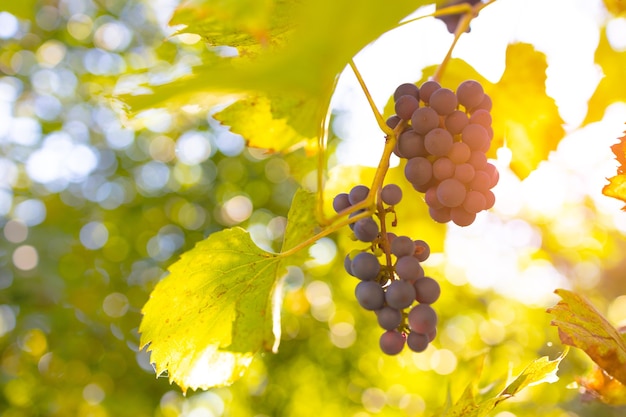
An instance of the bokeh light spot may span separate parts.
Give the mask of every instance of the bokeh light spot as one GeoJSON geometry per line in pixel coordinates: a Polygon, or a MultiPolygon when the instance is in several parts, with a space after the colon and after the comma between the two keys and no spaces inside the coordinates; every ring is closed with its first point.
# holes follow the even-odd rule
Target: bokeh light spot
{"type": "Polygon", "coordinates": [[[20,243],[27,239],[28,233],[28,228],[22,221],[16,220],[9,220],[5,225],[3,231],[5,237],[9,242],[16,243],[20,243]]]}
{"type": "Polygon", "coordinates": [[[10,332],[15,328],[16,322],[16,317],[14,312],[10,306],[6,305],[0,305],[0,337],[1,337],[10,332]]]}
{"type": "Polygon", "coordinates": [[[103,301],[103,309],[105,313],[109,316],[114,318],[118,318],[124,316],[128,311],[130,305],[128,298],[124,294],[115,292],[107,295],[103,301]]]}
{"type": "Polygon", "coordinates": [[[33,269],[38,265],[39,259],[37,250],[33,246],[27,245],[22,245],[17,248],[13,253],[12,257],[12,261],[15,267],[23,271],[29,271],[33,269]]]}
{"type": "Polygon", "coordinates": [[[440,349],[435,351],[434,351],[430,359],[430,364],[433,370],[437,373],[441,375],[448,375],[452,373],[456,369],[457,365],[457,359],[455,354],[451,351],[447,349],[440,349]]]}
{"type": "Polygon", "coordinates": [[[7,12],[0,12],[0,38],[5,39],[9,39],[16,35],[19,28],[19,23],[16,17],[11,14],[7,12]]]}
{"type": "Polygon", "coordinates": [[[109,235],[108,229],[104,224],[100,222],[95,221],[85,224],[81,229],[79,234],[81,243],[88,249],[95,250],[102,248],[106,243],[108,239],[109,235]]]}
{"type": "Polygon", "coordinates": [[[235,224],[240,223],[248,219],[252,215],[253,207],[251,200],[245,196],[239,195],[228,200],[222,207],[222,215],[228,224],[232,225],[235,224]]]}

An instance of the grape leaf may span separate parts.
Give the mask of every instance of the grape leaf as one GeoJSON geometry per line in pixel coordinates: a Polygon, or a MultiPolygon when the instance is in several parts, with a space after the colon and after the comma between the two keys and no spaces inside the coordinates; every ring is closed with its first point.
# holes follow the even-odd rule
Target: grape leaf
{"type": "Polygon", "coordinates": [[[586,300],[577,294],[561,288],[555,291],[562,299],[557,305],[547,310],[554,318],[551,324],[558,327],[559,335],[562,343],[582,349],[590,358],[610,375],[618,380],[623,384],[626,384],[626,342],[615,328],[586,300]]]}
{"type": "MultiPolygon", "coordinates": [[[[547,62],[544,54],[534,49],[532,45],[523,43],[509,44],[506,53],[506,68],[500,80],[495,85],[484,78],[466,62],[460,59],[452,59],[448,64],[441,80],[442,86],[455,90],[460,83],[468,79],[474,79],[480,82],[491,98],[493,104],[492,113],[494,135],[488,156],[495,157],[495,151],[505,144],[512,152],[511,169],[522,179],[535,169],[541,161],[547,159],[550,151],[555,150],[559,142],[565,134],[555,101],[546,94],[545,87],[547,62]]],[[[422,78],[418,84],[425,81],[435,73],[437,66],[431,66],[424,69],[422,78]]]]}
{"type": "Polygon", "coordinates": [[[484,417],[496,407],[501,402],[514,396],[527,387],[537,385],[543,383],[552,383],[558,380],[557,372],[559,364],[569,351],[565,350],[558,358],[551,360],[545,356],[535,360],[528,365],[520,375],[495,396],[486,398],[484,395],[478,395],[477,378],[469,384],[464,392],[457,402],[446,411],[442,416],[449,417],[484,417]]]}
{"type": "MultiPolygon", "coordinates": [[[[158,283],[144,307],[140,328],[142,349],[147,345],[158,376],[167,371],[170,381],[177,383],[185,392],[188,388],[197,389],[230,384],[242,375],[249,365],[255,353],[262,348],[276,351],[280,337],[280,294],[276,293],[276,285],[289,263],[300,261],[307,255],[298,252],[290,257],[269,253],[256,246],[246,231],[240,228],[232,228],[215,233],[199,243],[169,267],[169,275],[158,283]]],[[[313,217],[315,199],[311,193],[300,190],[296,195],[289,214],[284,249],[293,248],[296,242],[311,234],[315,225],[313,217]]]]}
{"type": "Polygon", "coordinates": [[[604,4],[607,9],[608,10],[613,14],[617,16],[623,15],[626,14],[626,2],[623,0],[603,0],[604,4]]]}
{"type": "MultiPolygon", "coordinates": [[[[619,142],[611,146],[612,151],[616,156],[616,158],[620,165],[617,170],[617,174],[609,179],[609,184],[605,185],[602,191],[604,195],[618,199],[626,202],[626,131],[625,135],[619,138],[619,142]]],[[[621,209],[626,211],[626,205],[621,209]]]]}
{"type": "Polygon", "coordinates": [[[241,0],[228,2],[212,0],[188,0],[177,7],[170,21],[171,26],[184,25],[177,33],[188,33],[201,34],[209,45],[228,45],[242,49],[248,52],[277,42],[278,38],[289,30],[291,13],[293,2],[285,0],[266,1],[250,0],[241,0]]]}
{"type": "Polygon", "coordinates": [[[603,29],[600,34],[600,40],[595,53],[595,61],[602,69],[604,75],[588,103],[588,111],[583,123],[584,125],[601,120],[604,114],[606,107],[616,102],[622,101],[626,101],[626,84],[623,82],[626,71],[626,51],[618,52],[612,48],[607,38],[606,29],[603,29]]]}
{"type": "Polygon", "coordinates": [[[197,0],[184,6],[176,12],[173,23],[188,25],[185,31],[193,31],[214,42],[240,46],[252,45],[257,47],[253,54],[242,50],[239,56],[219,59],[194,67],[191,74],[164,85],[141,86],[132,94],[118,95],[124,109],[130,116],[154,107],[168,107],[175,110],[185,104],[211,104],[219,99],[234,98],[247,100],[235,108],[217,115],[222,121],[229,123],[233,132],[242,134],[251,146],[282,151],[291,150],[295,144],[306,143],[316,136],[324,119],[337,76],[356,53],[382,34],[396,26],[399,21],[420,6],[434,3],[433,0],[399,0],[391,7],[377,0],[364,0],[357,5],[347,0],[303,0],[299,2],[275,1],[273,5],[253,7],[249,13],[235,1],[223,2],[197,0]],[[235,15],[231,23],[219,22],[220,16],[235,15]],[[253,119],[266,128],[254,129],[249,119],[253,119]],[[275,132],[288,134],[277,139],[275,132]],[[268,13],[279,16],[275,22],[268,13]],[[261,47],[268,41],[271,47],[261,47]],[[253,105],[260,100],[262,106],[253,105]]]}
{"type": "Polygon", "coordinates": [[[587,376],[581,378],[577,378],[577,382],[582,389],[582,399],[595,399],[607,404],[614,405],[626,405],[626,386],[619,381],[608,374],[601,367],[595,366],[587,376]]]}

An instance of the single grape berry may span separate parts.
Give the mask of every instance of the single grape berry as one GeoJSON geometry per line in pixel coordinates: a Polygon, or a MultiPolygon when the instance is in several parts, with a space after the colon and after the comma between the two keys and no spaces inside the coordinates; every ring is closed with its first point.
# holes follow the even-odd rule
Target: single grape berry
{"type": "Polygon", "coordinates": [[[482,85],[478,82],[474,80],[466,80],[459,85],[457,89],[456,94],[458,98],[459,103],[467,109],[472,109],[479,105],[482,101],[484,97],[484,91],[482,85]]]}
{"type": "Polygon", "coordinates": [[[421,85],[419,89],[420,93],[420,98],[423,102],[428,104],[430,100],[431,95],[437,90],[441,88],[441,85],[435,81],[430,80],[425,82],[421,85]]]}
{"type": "Polygon", "coordinates": [[[478,124],[468,124],[463,130],[461,136],[462,142],[467,144],[471,150],[482,150],[489,142],[489,136],[486,129],[482,126],[478,124]]]}
{"type": "Polygon", "coordinates": [[[455,175],[455,171],[457,167],[448,157],[442,157],[438,159],[433,163],[433,175],[438,181],[442,181],[455,175]]]}
{"type": "Polygon", "coordinates": [[[416,240],[414,241],[415,247],[415,251],[413,256],[417,258],[419,262],[423,262],[425,261],[429,258],[430,254],[430,248],[428,244],[424,241],[422,240],[416,240]]]}
{"type": "Polygon", "coordinates": [[[432,163],[427,159],[423,157],[416,157],[408,160],[405,166],[405,176],[410,183],[417,186],[421,185],[426,184],[431,180],[432,176],[432,163]]]}
{"type": "Polygon", "coordinates": [[[408,159],[415,157],[422,156],[427,156],[428,154],[424,146],[424,137],[413,130],[407,130],[401,134],[398,138],[397,146],[398,152],[403,158],[408,159]]]}
{"type": "Polygon", "coordinates": [[[395,238],[391,245],[391,253],[399,258],[405,256],[413,256],[415,249],[415,245],[414,241],[410,238],[406,236],[400,236],[395,238]]]}
{"type": "Polygon", "coordinates": [[[422,278],[424,275],[424,271],[418,260],[413,255],[400,257],[396,262],[395,267],[396,274],[403,280],[413,281],[422,278]]]}
{"type": "Polygon", "coordinates": [[[399,97],[395,104],[395,109],[396,113],[401,119],[406,120],[410,120],[412,115],[414,111],[418,109],[419,105],[419,100],[413,96],[407,95],[399,97]]]}
{"type": "Polygon", "coordinates": [[[338,213],[343,210],[351,206],[348,195],[347,193],[339,193],[333,200],[333,209],[338,213]]]}
{"type": "Polygon", "coordinates": [[[352,206],[366,199],[367,196],[369,192],[369,188],[367,186],[363,185],[357,185],[350,190],[349,195],[349,200],[352,206]]]}
{"type": "Polygon", "coordinates": [[[407,337],[406,343],[409,348],[413,351],[418,353],[425,351],[430,341],[429,336],[427,335],[411,331],[407,337]]]}
{"type": "Polygon", "coordinates": [[[468,145],[462,142],[454,142],[447,156],[450,160],[456,164],[460,164],[464,163],[468,161],[471,155],[471,150],[468,145]]]}
{"type": "Polygon", "coordinates": [[[416,292],[416,300],[420,303],[427,304],[431,304],[438,300],[441,292],[440,286],[437,281],[429,277],[425,277],[417,280],[414,285],[416,292]]]}
{"type": "Polygon", "coordinates": [[[382,188],[381,193],[381,198],[384,203],[390,205],[396,205],[401,201],[402,197],[402,190],[398,185],[394,184],[387,184],[382,188]]]}
{"type": "Polygon", "coordinates": [[[458,104],[458,100],[456,94],[452,90],[445,88],[440,88],[432,93],[429,103],[430,107],[436,111],[439,115],[446,116],[452,113],[456,108],[458,104]]]}
{"type": "Polygon", "coordinates": [[[381,269],[380,263],[377,257],[371,253],[367,252],[361,252],[352,259],[350,266],[350,271],[352,275],[364,281],[372,281],[376,279],[381,269]]]}
{"type": "Polygon", "coordinates": [[[344,259],[344,268],[348,274],[354,276],[351,265],[352,265],[352,261],[349,254],[347,254],[344,259]]]}
{"type": "Polygon", "coordinates": [[[453,144],[453,136],[446,130],[442,128],[434,128],[428,132],[425,136],[424,141],[424,145],[427,151],[431,154],[437,156],[444,156],[450,151],[453,144]]]}
{"type": "Polygon", "coordinates": [[[410,306],[416,300],[416,291],[414,286],[410,282],[402,280],[395,280],[386,288],[385,295],[385,300],[387,305],[393,308],[401,310],[410,306]]]}
{"type": "Polygon", "coordinates": [[[396,115],[391,115],[386,121],[387,126],[388,126],[392,129],[396,129],[394,128],[398,125],[401,120],[401,118],[400,117],[396,115]]]}
{"type": "Polygon", "coordinates": [[[398,101],[401,96],[407,95],[412,96],[417,99],[421,98],[420,97],[419,92],[419,88],[415,84],[411,83],[404,83],[399,85],[394,92],[393,97],[394,97],[394,101],[398,101]]]}
{"type": "Polygon", "coordinates": [[[384,305],[384,290],[376,281],[362,281],[355,287],[355,295],[358,302],[364,309],[373,311],[381,309],[384,305]]]}
{"type": "Polygon", "coordinates": [[[379,341],[381,350],[386,354],[391,355],[396,355],[400,353],[404,347],[405,342],[405,338],[404,334],[394,330],[389,330],[382,334],[379,341]]]}
{"type": "Polygon", "coordinates": [[[465,127],[469,122],[467,115],[462,111],[458,110],[454,110],[453,112],[446,116],[445,121],[445,128],[453,135],[460,134],[465,127]]]}
{"type": "Polygon", "coordinates": [[[381,309],[376,311],[377,320],[380,327],[386,330],[392,330],[397,328],[402,322],[402,312],[398,309],[393,308],[388,306],[386,306],[381,309]]]}
{"type": "Polygon", "coordinates": [[[461,206],[457,207],[451,208],[451,220],[458,226],[464,227],[468,226],[473,223],[476,217],[476,213],[471,213],[467,211],[461,206]]]}
{"type": "Polygon", "coordinates": [[[408,315],[408,321],[412,331],[414,331],[418,333],[427,334],[436,329],[437,321],[437,315],[434,309],[429,304],[419,304],[412,308],[408,315]]]}
{"type": "Polygon", "coordinates": [[[411,118],[411,123],[414,131],[421,135],[425,135],[426,134],[433,129],[439,126],[439,117],[436,111],[429,107],[419,107],[413,114],[411,118]]]}
{"type": "Polygon", "coordinates": [[[467,190],[465,186],[459,181],[453,178],[449,178],[441,182],[437,187],[437,196],[439,201],[446,207],[456,207],[462,204],[465,198],[467,190]]]}
{"type": "Polygon", "coordinates": [[[370,216],[369,218],[359,219],[354,225],[354,233],[358,240],[365,242],[372,242],[378,237],[379,229],[378,225],[370,216]]]}

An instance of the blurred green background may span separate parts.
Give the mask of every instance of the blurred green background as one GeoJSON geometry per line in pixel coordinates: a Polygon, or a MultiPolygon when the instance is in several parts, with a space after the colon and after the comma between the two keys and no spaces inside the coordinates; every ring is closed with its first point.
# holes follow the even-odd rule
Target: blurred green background
{"type": "MultiPolygon", "coordinates": [[[[0,6],[0,399],[0,416],[189,416],[429,416],[445,403],[448,392],[456,399],[478,372],[477,358],[487,355],[480,383],[501,382],[541,355],[555,356],[563,350],[542,306],[528,306],[487,290],[444,280],[445,264],[433,262],[429,272],[441,280],[444,294],[437,307],[442,323],[437,341],[426,353],[384,357],[378,350],[379,331],[373,316],[359,309],[353,298],[354,281],[342,270],[344,248],[350,245],[346,234],[323,240],[312,249],[316,261],[290,269],[283,311],[283,340],[278,355],[260,353],[243,379],[232,386],[184,395],[164,377],[156,378],[147,354],[138,350],[140,311],[154,285],[177,256],[214,231],[237,225],[245,226],[259,245],[268,250],[279,249],[291,199],[300,182],[311,182],[314,161],[304,165],[302,154],[280,157],[244,147],[244,141],[206,115],[189,108],[175,114],[155,111],[146,115],[140,128],[123,127],[110,97],[141,81],[166,82],[184,73],[208,50],[201,42],[185,43],[185,37],[166,39],[167,1],[68,0],[64,1],[10,1],[0,6]]],[[[531,415],[562,417],[624,415],[626,409],[587,402],[569,384],[591,368],[586,356],[575,351],[563,362],[560,382],[533,388],[491,414],[500,417],[531,415]]],[[[591,294],[602,310],[612,309],[615,317],[626,317],[623,277],[623,234],[602,228],[603,249],[580,254],[547,237],[542,256],[566,270],[585,256],[602,268],[597,289],[591,294]]],[[[595,208],[589,201],[585,209],[591,218],[595,208]]]]}

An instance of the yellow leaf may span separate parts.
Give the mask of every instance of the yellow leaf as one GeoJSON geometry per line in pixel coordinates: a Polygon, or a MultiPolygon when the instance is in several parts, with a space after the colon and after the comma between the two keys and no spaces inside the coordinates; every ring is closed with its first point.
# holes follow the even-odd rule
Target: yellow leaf
{"type": "Polygon", "coordinates": [[[606,34],[606,29],[602,29],[600,36],[600,41],[595,53],[595,61],[602,69],[604,75],[588,103],[588,111],[583,124],[587,124],[601,120],[603,118],[606,107],[616,102],[622,101],[626,101],[626,83],[624,83],[624,74],[626,74],[626,51],[622,52],[617,52],[611,47],[606,34]]]}
{"type": "Polygon", "coordinates": [[[590,358],[610,375],[624,384],[626,380],[626,342],[615,328],[589,302],[573,292],[562,289],[554,291],[563,299],[547,311],[555,317],[551,324],[558,327],[560,340],[565,344],[582,349],[590,358]]]}
{"type": "MultiPolygon", "coordinates": [[[[492,124],[494,135],[488,157],[495,157],[496,150],[502,146],[507,146],[512,152],[511,169],[522,179],[537,167],[540,162],[546,159],[551,151],[555,150],[559,142],[565,134],[555,101],[546,94],[545,86],[547,62],[544,54],[535,50],[531,44],[515,43],[508,46],[506,56],[506,66],[504,74],[496,84],[490,83],[462,59],[452,59],[448,64],[441,80],[442,86],[455,90],[462,81],[473,79],[481,83],[485,91],[492,99],[492,124]]],[[[438,66],[432,66],[424,69],[422,78],[417,84],[421,84],[434,74],[438,66]]],[[[391,114],[393,106],[392,102],[385,107],[386,114],[391,114]]]]}
{"type": "Polygon", "coordinates": [[[626,1],[624,0],[604,0],[605,7],[613,14],[618,16],[626,13],[626,1]]]}
{"type": "Polygon", "coordinates": [[[491,152],[492,156],[498,147],[505,145],[512,150],[511,168],[522,180],[535,169],[541,161],[547,159],[549,153],[555,149],[565,133],[562,126],[563,122],[553,99],[545,94],[545,86],[547,62],[544,54],[537,51],[529,44],[520,43],[508,45],[506,56],[506,71],[493,89],[486,89],[494,104],[492,113],[494,136],[491,152]]]}

